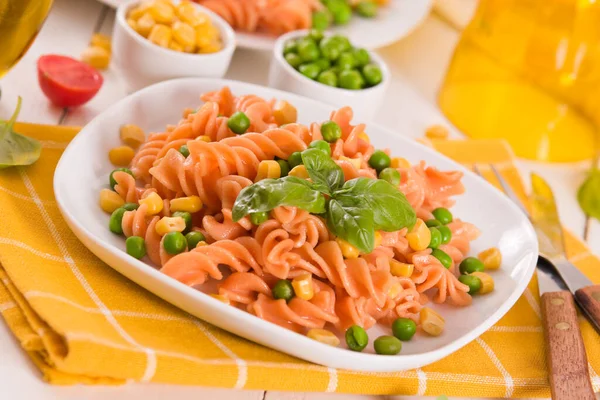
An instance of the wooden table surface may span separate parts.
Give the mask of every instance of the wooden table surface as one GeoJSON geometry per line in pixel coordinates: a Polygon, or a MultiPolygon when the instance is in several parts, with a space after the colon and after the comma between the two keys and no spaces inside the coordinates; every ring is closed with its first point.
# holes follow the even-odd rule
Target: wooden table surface
{"type": "MultiPolygon", "coordinates": [[[[43,54],[56,53],[77,57],[87,45],[93,32],[111,33],[114,20],[114,10],[93,0],[55,0],[55,4],[36,42],[16,67],[1,80],[0,120],[11,115],[19,95],[24,98],[20,121],[69,125],[84,125],[100,112],[127,94],[117,70],[113,67],[104,73],[105,83],[98,95],[86,106],[72,111],[51,106],[38,87],[36,73],[36,59],[43,54]]],[[[439,9],[408,37],[393,45],[378,51],[389,64],[393,75],[393,82],[388,92],[386,105],[381,110],[377,119],[382,125],[408,127],[406,135],[421,136],[426,123],[445,122],[435,105],[436,95],[459,34],[447,14],[440,14],[439,9]]],[[[37,372],[23,353],[4,324],[0,323],[0,386],[7,399],[105,399],[118,400],[174,398],[181,399],[298,400],[321,400],[416,399],[417,397],[395,396],[358,396],[312,393],[291,393],[256,391],[243,391],[162,385],[128,385],[116,388],[100,387],[52,387],[42,382],[37,372]]],[[[584,236],[586,231],[586,219],[577,206],[575,192],[585,176],[586,164],[549,165],[520,161],[519,166],[525,178],[531,170],[545,177],[554,189],[563,223],[577,235],[584,236]]],[[[226,78],[266,85],[270,54],[238,49],[235,54],[226,78]]],[[[600,255],[600,224],[590,221],[587,231],[587,239],[594,252],[600,255]]],[[[459,0],[444,0],[444,9],[459,0]]],[[[464,20],[464,12],[458,14],[464,20]]]]}

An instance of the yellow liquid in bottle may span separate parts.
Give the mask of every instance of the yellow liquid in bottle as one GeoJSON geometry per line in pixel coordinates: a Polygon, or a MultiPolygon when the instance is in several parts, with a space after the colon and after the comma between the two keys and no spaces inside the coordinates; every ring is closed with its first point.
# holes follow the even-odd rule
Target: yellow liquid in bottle
{"type": "Polygon", "coordinates": [[[598,43],[600,39],[600,14],[597,7],[578,8],[585,1],[523,0],[482,0],[479,9],[458,45],[439,97],[439,105],[449,119],[468,136],[475,138],[504,138],[509,142],[518,156],[541,161],[568,162],[592,158],[596,152],[597,129],[600,118],[600,80],[598,56],[598,43]]]}
{"type": "Polygon", "coordinates": [[[35,38],[49,11],[53,0],[0,0],[0,78],[15,64],[21,59],[35,38]]]}

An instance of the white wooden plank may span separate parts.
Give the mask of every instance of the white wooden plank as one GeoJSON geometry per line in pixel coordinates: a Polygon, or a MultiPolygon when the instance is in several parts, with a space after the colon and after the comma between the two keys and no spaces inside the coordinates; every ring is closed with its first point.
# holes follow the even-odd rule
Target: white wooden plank
{"type": "Polygon", "coordinates": [[[72,1],[66,0],[56,0],[46,22],[32,46],[23,58],[0,82],[2,90],[2,97],[0,101],[0,118],[6,118],[12,113],[19,95],[23,98],[23,105],[19,119],[23,121],[45,123],[57,123],[63,110],[50,104],[39,87],[37,80],[36,61],[42,54],[60,54],[77,57],[87,44],[95,21],[102,7],[98,2],[85,0],[72,1]]]}

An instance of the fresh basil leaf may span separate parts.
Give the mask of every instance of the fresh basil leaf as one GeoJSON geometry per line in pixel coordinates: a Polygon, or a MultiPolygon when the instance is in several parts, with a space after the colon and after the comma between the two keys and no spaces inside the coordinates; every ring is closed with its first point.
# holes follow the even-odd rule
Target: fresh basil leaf
{"type": "Polygon", "coordinates": [[[587,215],[600,220],[600,170],[595,169],[590,172],[589,176],[579,189],[577,196],[578,201],[581,208],[584,212],[587,215]]]}
{"type": "Polygon", "coordinates": [[[323,193],[330,194],[342,187],[344,180],[344,174],[341,168],[326,154],[320,150],[311,148],[302,152],[302,157],[303,163],[313,183],[313,187],[323,193]]]}
{"type": "Polygon", "coordinates": [[[13,126],[21,109],[21,99],[19,96],[16,108],[10,120],[5,123],[0,121],[0,169],[15,166],[29,165],[34,163],[39,157],[41,153],[41,145],[39,141],[19,134],[13,131],[13,126]]]}
{"type": "Polygon", "coordinates": [[[239,194],[234,204],[232,212],[233,221],[237,221],[249,214],[257,212],[267,212],[279,206],[294,206],[315,214],[317,214],[325,212],[325,198],[321,193],[311,187],[310,182],[296,177],[290,176],[278,179],[265,179],[258,182],[243,189],[239,194]]]}
{"type": "Polygon", "coordinates": [[[406,227],[412,227],[416,222],[416,213],[402,192],[385,180],[364,178],[356,178],[345,183],[339,194],[335,193],[335,199],[347,201],[346,199],[357,199],[362,203],[364,207],[372,210],[375,229],[390,232],[396,231],[406,227]]]}
{"type": "Polygon", "coordinates": [[[361,207],[359,203],[354,199],[350,198],[342,199],[337,199],[331,198],[328,204],[327,219],[329,229],[337,236],[345,240],[365,254],[373,251],[374,247],[374,236],[375,230],[373,220],[373,213],[370,209],[361,207]]]}

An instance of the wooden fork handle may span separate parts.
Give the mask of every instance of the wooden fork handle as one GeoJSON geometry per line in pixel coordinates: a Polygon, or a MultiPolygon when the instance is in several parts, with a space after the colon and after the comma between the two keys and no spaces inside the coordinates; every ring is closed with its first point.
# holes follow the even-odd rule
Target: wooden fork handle
{"type": "Polygon", "coordinates": [[[600,334],[600,284],[596,285],[590,286],[577,290],[575,293],[575,298],[577,302],[588,317],[588,318],[595,326],[600,334]]]}
{"type": "Polygon", "coordinates": [[[560,291],[542,294],[542,314],[546,343],[548,347],[547,352],[552,399],[557,400],[596,400],[589,376],[587,358],[577,318],[576,309],[572,294],[567,291],[560,291]]]}

